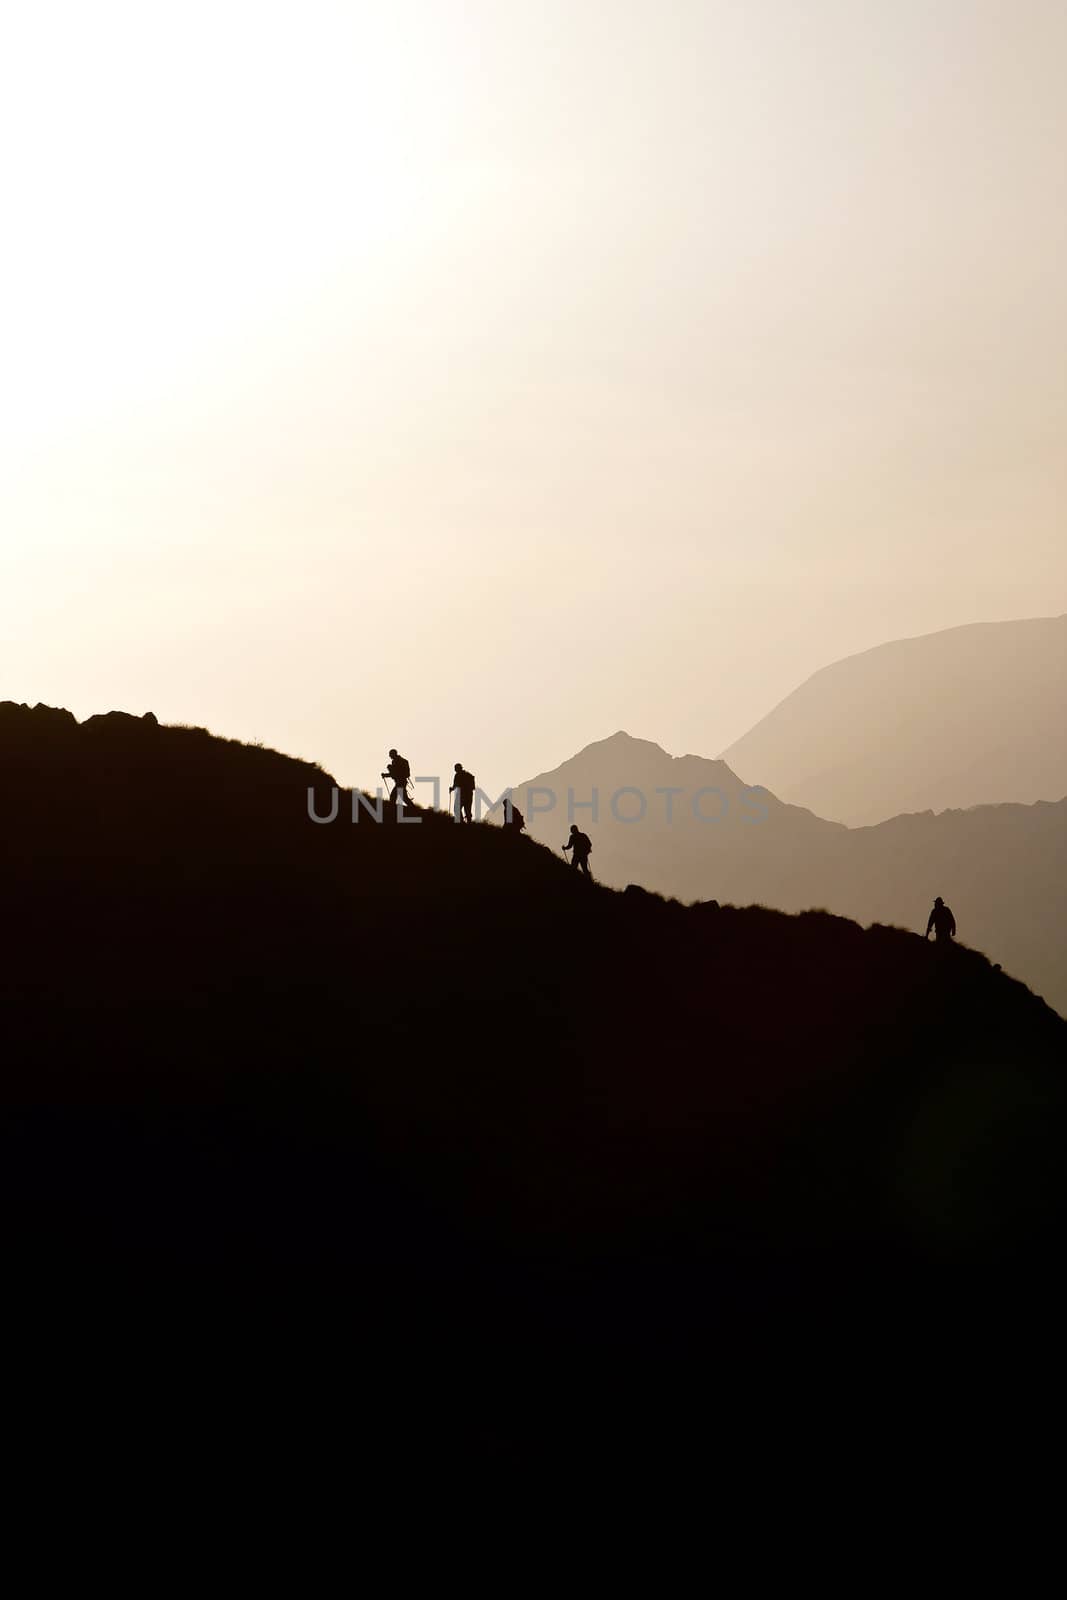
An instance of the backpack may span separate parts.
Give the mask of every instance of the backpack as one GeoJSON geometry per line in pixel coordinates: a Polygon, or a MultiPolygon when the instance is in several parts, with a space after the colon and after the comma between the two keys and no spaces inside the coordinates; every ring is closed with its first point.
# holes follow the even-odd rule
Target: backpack
{"type": "Polygon", "coordinates": [[[407,759],[398,755],[393,764],[393,776],[398,786],[405,788],[410,779],[410,765],[407,759]]]}
{"type": "Polygon", "coordinates": [[[511,818],[512,824],[518,831],[522,831],[525,827],[525,820],[521,811],[516,807],[512,805],[511,812],[511,818]]]}

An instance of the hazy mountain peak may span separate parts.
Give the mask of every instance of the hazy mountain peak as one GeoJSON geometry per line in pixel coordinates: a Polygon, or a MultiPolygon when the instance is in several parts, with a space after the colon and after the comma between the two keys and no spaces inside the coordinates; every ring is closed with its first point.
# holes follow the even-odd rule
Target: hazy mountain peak
{"type": "Polygon", "coordinates": [[[968,808],[975,805],[1061,799],[1067,792],[1067,749],[1061,736],[1067,709],[1067,614],[1054,617],[972,624],[887,643],[827,665],[811,676],[723,754],[748,783],[763,783],[785,800],[851,825],[874,823],[904,812],[968,808]]]}
{"type": "Polygon", "coordinates": [[[679,766],[684,764],[697,765],[704,769],[715,769],[735,783],[740,781],[722,757],[710,757],[691,752],[675,756],[656,741],[634,736],[621,729],[613,734],[584,746],[554,770],[559,771],[575,763],[583,762],[588,757],[618,757],[679,766]]]}
{"type": "Polygon", "coordinates": [[[658,743],[631,735],[625,730],[619,730],[601,740],[593,741],[576,753],[580,757],[591,751],[641,749],[656,753],[667,758],[667,753],[658,743]]]}

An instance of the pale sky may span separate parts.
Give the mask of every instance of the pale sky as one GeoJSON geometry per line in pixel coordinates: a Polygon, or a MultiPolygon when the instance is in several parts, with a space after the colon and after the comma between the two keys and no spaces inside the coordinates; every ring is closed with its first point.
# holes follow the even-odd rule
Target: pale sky
{"type": "Polygon", "coordinates": [[[80,717],[115,707],[195,723],[321,761],[343,781],[373,784],[393,743],[427,774],[463,760],[494,793],[622,727],[674,751],[715,755],[821,664],[885,640],[966,622],[1067,612],[1067,7],[1062,0],[707,0],[181,0],[38,0],[4,9],[0,39],[0,697],[67,706],[80,717]]]}

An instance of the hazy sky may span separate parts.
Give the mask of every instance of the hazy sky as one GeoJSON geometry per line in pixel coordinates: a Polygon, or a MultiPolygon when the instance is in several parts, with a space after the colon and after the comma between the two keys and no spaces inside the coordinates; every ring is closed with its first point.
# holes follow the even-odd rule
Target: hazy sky
{"type": "Polygon", "coordinates": [[[0,44],[0,698],[155,713],[322,760],[344,781],[372,782],[394,743],[425,773],[462,759],[490,787],[526,777],[620,727],[676,750],[714,755],[820,664],[886,639],[975,620],[1067,612],[1067,4],[1059,0],[384,0],[36,2],[4,9],[0,44]]]}

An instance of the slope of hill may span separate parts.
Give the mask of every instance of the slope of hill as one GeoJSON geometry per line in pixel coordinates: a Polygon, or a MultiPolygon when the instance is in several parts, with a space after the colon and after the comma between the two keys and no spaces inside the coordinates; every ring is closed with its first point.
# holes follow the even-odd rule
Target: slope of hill
{"type": "Polygon", "coordinates": [[[587,1421],[595,1373],[606,1400],[597,1428],[618,1428],[631,1449],[643,1417],[664,1428],[663,1371],[704,1371],[712,1348],[769,1352],[783,1331],[795,1359],[801,1330],[834,1348],[843,1315],[867,1358],[889,1315],[950,1283],[1022,1305],[1042,1291],[1065,1210],[1066,1026],[1042,1001],[965,948],[940,953],[908,934],[827,917],[684,905],[588,885],[535,842],[427,814],[408,827],[352,820],[346,795],[331,825],[309,820],[308,788],[327,817],[334,785],[318,768],[192,731],[111,715],[80,726],[63,713],[1,706],[0,739],[4,904],[0,992],[5,1038],[0,1156],[6,1288],[19,1306],[116,1316],[127,1363],[131,1306],[151,1371],[189,1371],[189,1327],[224,1327],[220,1307],[257,1306],[255,1326],[232,1338],[241,1371],[259,1361],[264,1395],[296,1364],[306,1384],[331,1353],[358,1391],[360,1438],[376,1420],[403,1444],[412,1410],[456,1396],[451,1426],[525,1435],[580,1394],[587,1421]],[[151,1296],[162,1298],[166,1336],[143,1332],[151,1296]]]}
{"type": "Polygon", "coordinates": [[[1009,802],[1057,801],[1067,795],[1067,616],[1007,622],[975,624],[885,644],[819,670],[723,754],[725,760],[748,781],[764,783],[782,798],[851,825],[874,823],[905,812],[1009,802]]]}
{"type": "Polygon", "coordinates": [[[615,888],[631,883],[678,898],[763,903],[789,912],[819,906],[866,924],[880,922],[921,930],[935,893],[953,906],[964,937],[1067,1014],[1067,909],[1062,886],[1067,877],[1067,801],[901,816],[874,827],[849,829],[744,785],[724,762],[690,756],[672,758],[657,745],[622,734],[589,746],[564,765],[515,788],[533,835],[555,849],[568,837],[568,795],[580,806],[598,792],[597,821],[587,807],[573,811],[575,819],[594,841],[594,875],[615,888]],[[639,814],[639,803],[626,789],[638,789],[645,798],[646,814],[638,823],[619,819],[639,814]],[[665,791],[675,789],[669,822],[665,791]]]}

